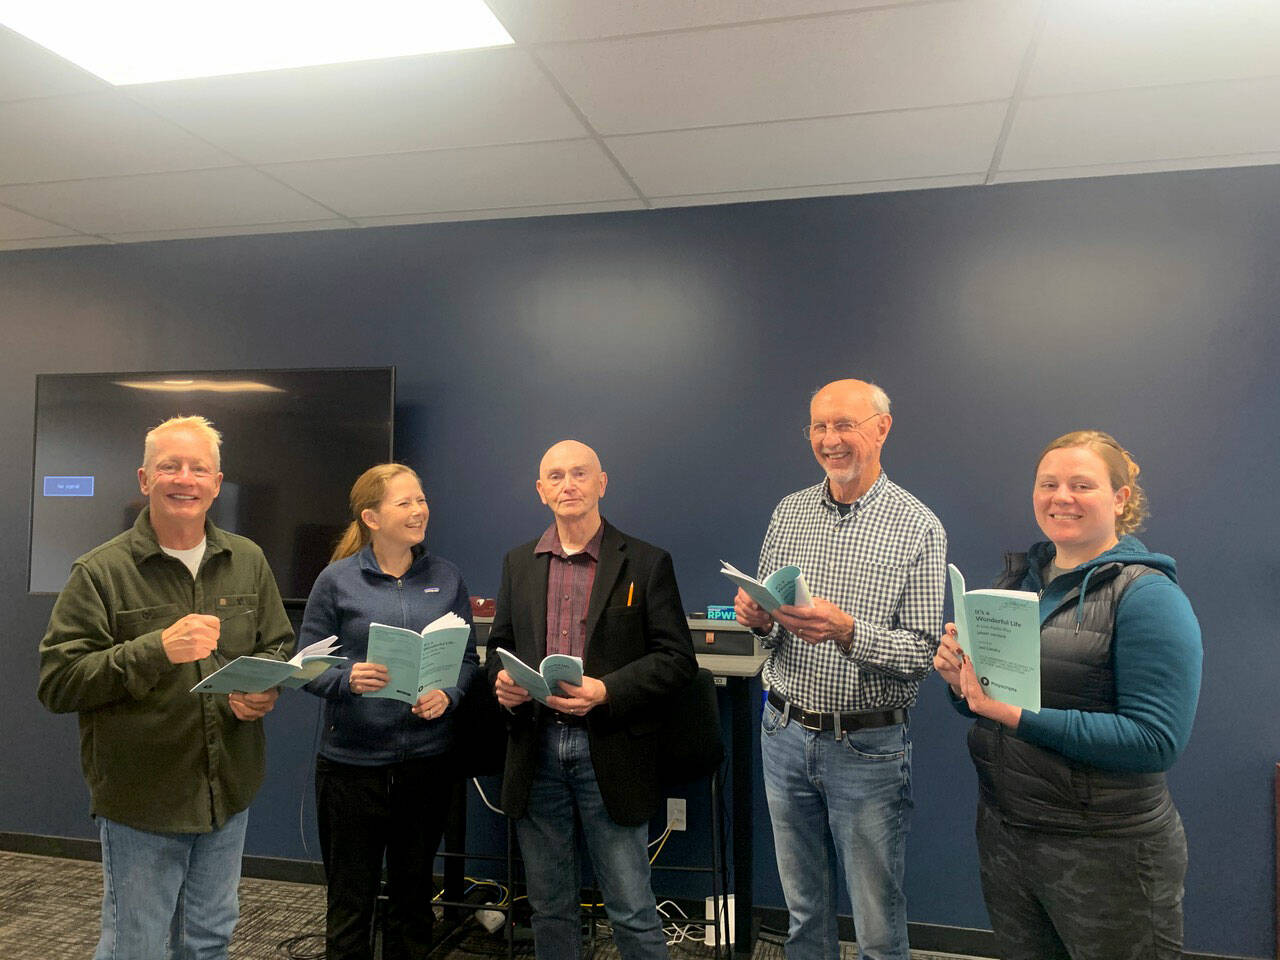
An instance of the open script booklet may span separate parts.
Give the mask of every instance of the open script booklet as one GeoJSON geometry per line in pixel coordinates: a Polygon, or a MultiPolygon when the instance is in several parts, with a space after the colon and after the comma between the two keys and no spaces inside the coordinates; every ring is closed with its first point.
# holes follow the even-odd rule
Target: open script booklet
{"type": "Polygon", "coordinates": [[[1038,713],[1041,705],[1040,636],[1039,598],[1035,592],[994,589],[980,589],[966,592],[964,577],[955,565],[948,564],[959,644],[972,661],[976,675],[988,694],[994,699],[1038,713]]]}
{"type": "Polygon", "coordinates": [[[419,632],[404,628],[371,622],[369,630],[367,661],[386,665],[389,676],[388,683],[379,690],[361,695],[365,697],[397,699],[413,705],[424,692],[457,686],[471,628],[465,620],[451,611],[431,622],[419,632]]]}
{"type": "Polygon", "coordinates": [[[724,560],[720,572],[740,587],[758,604],[768,612],[772,612],[782,605],[807,607],[814,604],[803,574],[797,566],[785,566],[771,574],[763,582],[742,572],[724,560]]]}
{"type": "Polygon", "coordinates": [[[335,664],[347,659],[332,653],[339,645],[337,636],[331,636],[308,645],[288,661],[260,657],[242,656],[224,666],[195,685],[190,693],[230,693],[234,692],[257,693],[278,686],[297,688],[314,679],[335,664]]]}
{"type": "Polygon", "coordinates": [[[583,663],[581,658],[564,654],[550,654],[542,660],[539,669],[535,670],[508,650],[498,647],[496,651],[513,682],[527,690],[532,697],[545,705],[549,695],[564,695],[558,683],[562,681],[572,686],[582,686],[583,663]]]}

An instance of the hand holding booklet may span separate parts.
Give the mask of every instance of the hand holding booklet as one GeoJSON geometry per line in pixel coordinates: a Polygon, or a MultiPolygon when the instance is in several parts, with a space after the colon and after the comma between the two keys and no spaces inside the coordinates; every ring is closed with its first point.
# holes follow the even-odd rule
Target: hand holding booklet
{"type": "Polygon", "coordinates": [[[1038,713],[1041,705],[1040,637],[1039,598],[1035,592],[993,589],[980,589],[966,592],[963,575],[952,563],[948,567],[952,590],[959,645],[972,661],[977,678],[991,698],[1038,713]]]}
{"type": "Polygon", "coordinates": [[[549,695],[563,695],[559,683],[562,681],[572,686],[582,686],[583,666],[581,658],[564,654],[551,654],[544,658],[536,671],[508,650],[498,647],[496,651],[512,681],[529,692],[532,697],[545,705],[549,695]]]}
{"type": "Polygon", "coordinates": [[[797,566],[785,566],[771,574],[763,582],[746,574],[724,560],[720,572],[744,590],[752,600],[771,613],[781,605],[802,606],[813,606],[812,598],[803,574],[797,566]]]}
{"type": "Polygon", "coordinates": [[[337,636],[331,636],[307,646],[287,662],[264,657],[242,656],[224,666],[195,685],[190,693],[259,693],[276,686],[299,688],[335,664],[344,661],[345,657],[332,654],[339,645],[337,636]]]}
{"type": "Polygon", "coordinates": [[[449,611],[419,631],[372,622],[369,629],[367,661],[386,665],[389,675],[388,684],[377,691],[360,695],[365,697],[397,699],[412,705],[427,691],[457,686],[472,626],[457,614],[449,611]]]}

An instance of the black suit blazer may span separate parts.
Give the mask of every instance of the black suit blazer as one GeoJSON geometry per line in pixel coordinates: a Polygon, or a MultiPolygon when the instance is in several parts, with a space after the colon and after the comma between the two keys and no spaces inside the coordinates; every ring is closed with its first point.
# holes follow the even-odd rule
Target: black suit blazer
{"type": "MultiPolygon", "coordinates": [[[[588,605],[584,674],[604,681],[609,700],[586,715],[592,761],[605,805],[615,823],[635,826],[652,818],[662,798],[657,773],[657,734],[668,697],[685,687],[698,669],[670,555],[661,549],[625,535],[605,522],[598,564],[588,605]]],[[[535,669],[545,655],[549,555],[534,555],[537,539],[511,550],[504,559],[502,578],[486,659],[491,687],[502,667],[494,649],[507,648],[535,669]]],[[[537,759],[539,724],[550,722],[548,708],[532,701],[511,712],[502,797],[503,810],[512,817],[524,817],[537,759]]]]}

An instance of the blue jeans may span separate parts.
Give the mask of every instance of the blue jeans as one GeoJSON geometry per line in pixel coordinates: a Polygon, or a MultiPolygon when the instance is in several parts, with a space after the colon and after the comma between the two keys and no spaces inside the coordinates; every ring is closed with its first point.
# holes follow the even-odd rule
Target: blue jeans
{"type": "Polygon", "coordinates": [[[248,810],[233,815],[222,827],[209,833],[166,834],[140,830],[99,817],[104,885],[100,940],[93,960],[224,960],[238,916],[238,887],[248,810]]]}
{"type": "Polygon", "coordinates": [[[837,741],[832,733],[807,730],[794,721],[783,725],[780,711],[766,703],[762,723],[762,764],[780,877],[790,916],[786,955],[791,960],[830,960],[838,957],[836,861],[843,869],[849,889],[858,944],[864,960],[909,960],[903,881],[906,837],[912,805],[910,781],[911,747],[906,723],[855,731],[837,741]]]}
{"type": "Polygon", "coordinates": [[[605,809],[591,761],[586,728],[548,722],[541,732],[538,762],[529,798],[527,815],[515,822],[526,874],[536,953],[539,960],[578,960],[583,949],[580,910],[581,872],[575,826],[575,810],[581,823],[585,843],[612,927],[615,944],[623,960],[650,960],[669,956],[650,883],[647,824],[631,827],[616,825],[605,809]]]}

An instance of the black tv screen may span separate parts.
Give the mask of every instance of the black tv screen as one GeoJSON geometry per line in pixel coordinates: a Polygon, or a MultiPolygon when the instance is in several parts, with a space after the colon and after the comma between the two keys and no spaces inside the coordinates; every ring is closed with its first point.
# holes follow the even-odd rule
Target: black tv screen
{"type": "Polygon", "coordinates": [[[137,479],[146,432],[164,419],[180,415],[204,415],[222,434],[222,488],[208,516],[221,528],[247,536],[262,546],[285,600],[304,601],[347,521],[349,487],[365,468],[393,457],[394,367],[375,368],[207,371],[37,375],[29,588],[34,594],[60,591],[76,557],[130,527],[145,504],[137,479]]]}

